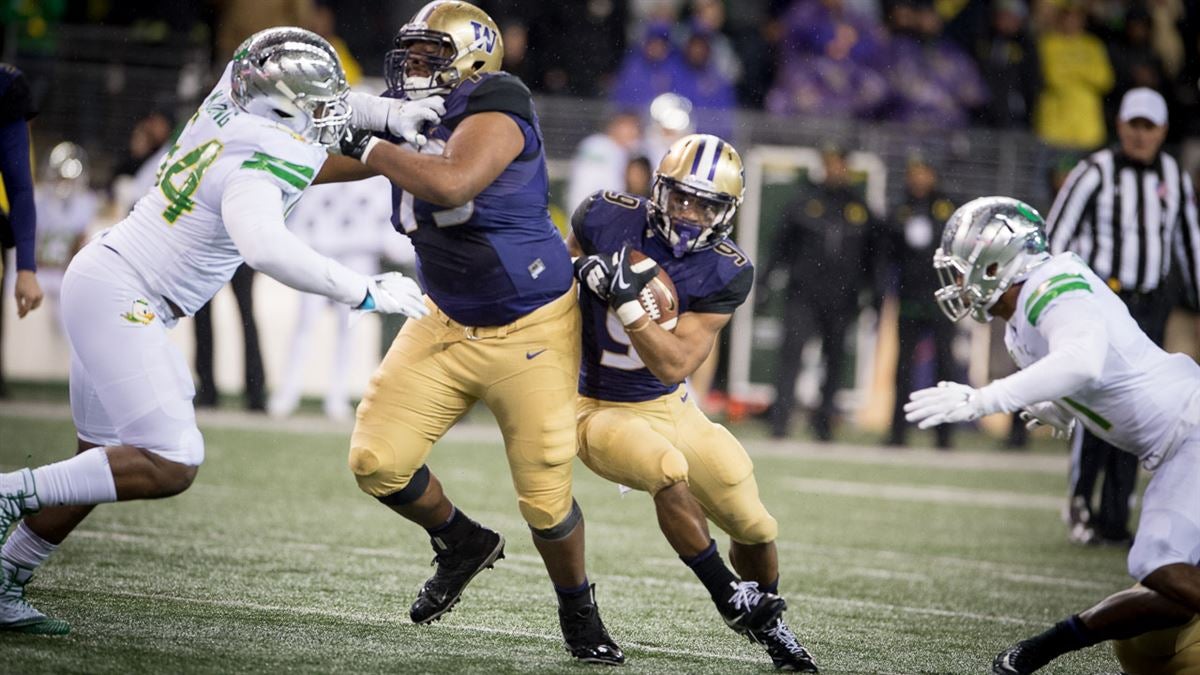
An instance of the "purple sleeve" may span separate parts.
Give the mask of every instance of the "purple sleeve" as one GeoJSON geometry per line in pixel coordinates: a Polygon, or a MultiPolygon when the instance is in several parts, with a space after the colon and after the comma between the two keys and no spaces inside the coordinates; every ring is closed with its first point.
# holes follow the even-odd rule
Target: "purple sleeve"
{"type": "Polygon", "coordinates": [[[29,135],[26,121],[20,120],[0,127],[0,170],[10,207],[9,215],[16,249],[17,270],[36,271],[35,253],[36,215],[33,194],[33,187],[29,156],[29,135]]]}

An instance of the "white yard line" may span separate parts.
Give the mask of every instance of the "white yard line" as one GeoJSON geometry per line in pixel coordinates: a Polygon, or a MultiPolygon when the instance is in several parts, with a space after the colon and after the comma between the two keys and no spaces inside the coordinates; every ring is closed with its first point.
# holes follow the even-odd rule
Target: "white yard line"
{"type": "MultiPolygon", "coordinates": [[[[950,452],[922,449],[903,449],[845,444],[820,444],[789,440],[743,439],[743,443],[752,456],[802,460],[815,460],[843,463],[989,471],[1013,471],[1066,476],[1068,461],[1065,450],[1062,456],[1025,453],[1010,453],[967,451],[950,452]]],[[[349,435],[353,427],[353,421],[337,422],[313,415],[301,415],[285,419],[279,419],[239,410],[219,409],[201,409],[196,412],[201,429],[226,429],[291,433],[324,433],[349,435]]],[[[0,417],[21,417],[37,419],[67,420],[71,417],[69,405],[55,402],[9,401],[0,403],[0,417]]],[[[482,421],[457,424],[445,437],[449,441],[502,443],[502,438],[496,424],[482,421]]]]}
{"type": "Polygon", "coordinates": [[[1063,502],[1061,497],[1002,491],[985,490],[944,486],[916,486],[912,485],[805,478],[796,478],[785,481],[801,493],[924,503],[1056,511],[1060,510],[1063,502]]]}

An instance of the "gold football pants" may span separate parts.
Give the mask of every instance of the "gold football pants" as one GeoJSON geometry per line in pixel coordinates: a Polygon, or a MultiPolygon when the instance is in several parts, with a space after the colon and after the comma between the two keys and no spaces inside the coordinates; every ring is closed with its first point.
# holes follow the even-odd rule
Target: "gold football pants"
{"type": "Polygon", "coordinates": [[[774,541],[779,528],[760,500],[751,460],[742,446],[726,428],[709,420],[688,397],[683,386],[675,392],[651,401],[630,403],[603,401],[580,396],[578,401],[577,428],[580,458],[593,471],[606,479],[653,494],[677,482],[685,481],[708,517],[734,540],[744,544],[758,544],[774,541]]]}
{"type": "Polygon", "coordinates": [[[1133,675],[1200,675],[1200,616],[1182,626],[1149,632],[1131,639],[1114,641],[1113,650],[1122,666],[1123,671],[1133,675]]]}
{"type": "Polygon", "coordinates": [[[453,321],[427,298],[432,313],[423,318],[407,320],[372,378],[359,408],[348,461],[362,491],[379,498],[402,490],[425,462],[432,446],[479,399],[494,413],[500,426],[521,514],[533,529],[544,530],[561,523],[572,509],[571,470],[575,454],[575,396],[580,358],[580,316],[575,289],[506,326],[472,328],[453,321]]]}

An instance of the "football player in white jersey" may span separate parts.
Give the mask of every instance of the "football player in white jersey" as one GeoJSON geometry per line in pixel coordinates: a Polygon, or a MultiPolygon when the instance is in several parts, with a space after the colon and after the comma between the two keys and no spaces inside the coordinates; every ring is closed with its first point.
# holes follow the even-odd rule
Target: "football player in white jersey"
{"type": "Polygon", "coordinates": [[[36,569],[97,503],[175,496],[190,486],[204,457],[203,439],[194,419],[192,378],[181,354],[168,340],[167,329],[205,304],[243,262],[300,291],[317,293],[361,310],[421,316],[427,313],[418,284],[396,272],[369,278],[315,252],[285,229],[284,220],[351,122],[400,134],[438,116],[432,105],[413,106],[365,99],[359,116],[352,113],[344,72],[332,47],[316,34],[296,28],[273,28],[253,35],[239,49],[218,84],[182,132],[161,165],[156,186],[136,204],[132,214],[86,246],[68,265],[60,297],[71,351],[70,396],[79,452],[69,460],[0,476],[0,631],[63,635],[69,628],[65,622],[48,618],[25,601],[24,588],[36,569]]]}
{"type": "Polygon", "coordinates": [[[1137,535],[1128,557],[1128,572],[1145,587],[1116,593],[1095,606],[1001,652],[993,662],[993,673],[1008,675],[1032,673],[1060,655],[1107,640],[1122,639],[1190,621],[1200,610],[1200,427],[1200,366],[1188,356],[1163,352],[1140,329],[1118,297],[1074,253],[1048,254],[1042,218],[1026,204],[1006,197],[984,197],[962,206],[948,221],[933,263],[944,284],[935,297],[946,315],[956,321],[968,315],[983,323],[997,317],[1007,322],[1004,341],[1021,371],[979,389],[948,381],[914,393],[905,407],[907,419],[923,428],[973,420],[988,414],[1024,410],[1034,419],[1065,432],[1075,420],[1114,445],[1138,456],[1154,474],[1145,493],[1137,535]]]}

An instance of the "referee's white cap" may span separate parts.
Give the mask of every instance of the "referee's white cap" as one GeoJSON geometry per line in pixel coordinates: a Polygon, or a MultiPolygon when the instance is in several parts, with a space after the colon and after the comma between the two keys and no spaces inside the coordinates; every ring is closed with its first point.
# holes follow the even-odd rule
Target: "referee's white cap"
{"type": "Polygon", "coordinates": [[[1168,113],[1165,100],[1157,91],[1144,87],[1130,89],[1124,96],[1119,109],[1118,119],[1124,123],[1139,118],[1146,119],[1156,126],[1164,126],[1168,120],[1168,113]]]}

